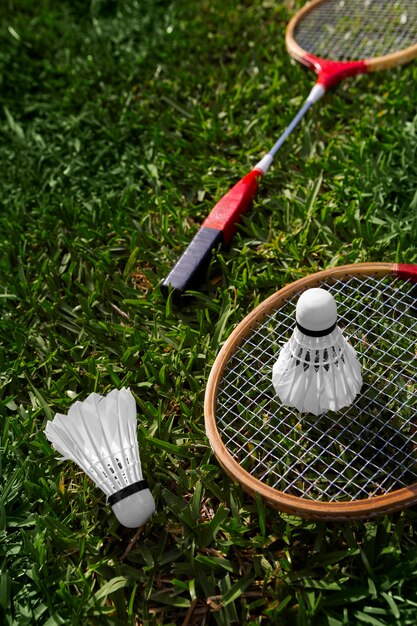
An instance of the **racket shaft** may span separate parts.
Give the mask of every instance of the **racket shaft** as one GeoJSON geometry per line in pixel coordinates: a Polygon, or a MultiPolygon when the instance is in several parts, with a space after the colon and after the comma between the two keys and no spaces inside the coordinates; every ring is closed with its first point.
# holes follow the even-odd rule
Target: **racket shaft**
{"type": "Polygon", "coordinates": [[[309,97],[305,102],[303,106],[299,111],[292,121],[276,142],[272,148],[269,153],[273,158],[286,139],[292,132],[297,125],[304,116],[305,114],[315,101],[311,98],[311,93],[309,97]]]}

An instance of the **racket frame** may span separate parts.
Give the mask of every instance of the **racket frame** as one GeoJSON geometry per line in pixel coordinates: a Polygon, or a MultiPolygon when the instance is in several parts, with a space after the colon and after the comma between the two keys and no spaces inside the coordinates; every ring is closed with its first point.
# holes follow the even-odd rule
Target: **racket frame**
{"type": "Polygon", "coordinates": [[[216,399],[223,372],[229,360],[243,339],[250,333],[252,328],[262,321],[271,310],[278,309],[288,298],[305,289],[320,286],[324,280],[331,282],[358,275],[369,275],[383,278],[388,275],[417,283],[417,265],[386,263],[359,263],[324,270],[302,278],[284,287],[256,307],[232,332],[220,351],[213,365],[207,384],[204,402],[205,428],[211,446],[222,468],[233,481],[238,482],[245,491],[255,498],[258,494],[269,505],[283,512],[311,519],[336,520],[368,519],[409,507],[417,502],[417,482],[389,493],[368,498],[350,501],[331,502],[317,501],[287,494],[267,485],[244,470],[229,452],[223,442],[216,423],[216,399]]]}
{"type": "Polygon", "coordinates": [[[346,77],[384,69],[406,63],[414,59],[417,55],[417,44],[408,47],[402,50],[386,55],[367,59],[347,61],[335,61],[322,58],[308,52],[301,47],[297,42],[295,38],[295,32],[297,27],[303,19],[320,5],[329,0],[312,0],[299,10],[293,17],[288,24],[285,37],[287,50],[291,57],[313,70],[318,76],[316,85],[322,85],[326,91],[346,77]]]}

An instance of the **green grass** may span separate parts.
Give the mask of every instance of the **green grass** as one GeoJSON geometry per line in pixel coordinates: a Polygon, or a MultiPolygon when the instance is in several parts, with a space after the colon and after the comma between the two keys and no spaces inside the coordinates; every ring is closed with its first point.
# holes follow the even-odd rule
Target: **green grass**
{"type": "Polygon", "coordinates": [[[327,524],[300,520],[265,508],[228,480],[213,457],[203,428],[204,385],[220,344],[248,310],[287,282],[327,266],[360,261],[416,261],[417,210],[417,64],[347,81],[315,108],[282,150],[230,249],[215,255],[203,293],[181,310],[163,300],[158,286],[217,199],[259,159],[293,115],[312,84],[312,75],[288,60],[284,44],[284,27],[295,8],[295,2],[212,0],[38,0],[5,0],[0,7],[0,202],[1,333],[0,510],[0,622],[6,625],[207,625],[414,625],[417,608],[417,566],[416,511],[412,510],[367,523],[327,524]],[[59,464],[43,433],[46,421],[92,391],[102,392],[129,385],[137,399],[141,456],[157,505],[157,513],[138,536],[117,524],[102,495],[72,463],[59,464]]]}

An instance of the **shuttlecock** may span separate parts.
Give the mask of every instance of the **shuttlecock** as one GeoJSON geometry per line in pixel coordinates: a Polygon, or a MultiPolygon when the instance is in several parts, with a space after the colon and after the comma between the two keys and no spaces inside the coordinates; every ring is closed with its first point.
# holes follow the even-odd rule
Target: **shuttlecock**
{"type": "Polygon", "coordinates": [[[70,408],[67,415],[56,414],[53,420],[48,422],[45,429],[46,436],[53,446],[62,456],[62,460],[71,460],[78,464],[84,471],[106,495],[107,499],[120,523],[128,528],[135,528],[144,524],[151,516],[155,509],[155,503],[152,495],[142,474],[136,430],[137,425],[135,400],[129,389],[113,390],[105,397],[93,392],[82,402],[77,401],[70,408]]]}
{"type": "Polygon", "coordinates": [[[296,408],[300,412],[307,412],[319,415],[329,410],[336,411],[351,404],[362,387],[361,367],[353,347],[346,341],[337,325],[337,307],[333,296],[322,288],[313,288],[305,291],[299,298],[296,308],[296,326],[290,340],[283,346],[273,367],[272,380],[275,391],[284,405],[296,408]]]}

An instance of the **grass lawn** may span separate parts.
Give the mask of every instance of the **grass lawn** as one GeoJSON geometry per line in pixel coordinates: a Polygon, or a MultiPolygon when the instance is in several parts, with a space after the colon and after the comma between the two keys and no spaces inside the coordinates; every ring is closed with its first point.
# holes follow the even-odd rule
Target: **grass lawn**
{"type": "Polygon", "coordinates": [[[317,523],[278,513],[251,499],[227,479],[214,458],[204,433],[203,406],[205,383],[220,345],[247,311],[287,282],[322,268],[358,261],[417,261],[417,64],[346,81],[316,106],[281,151],[230,249],[215,254],[206,286],[191,304],[177,309],[163,299],[158,287],[216,200],[257,162],[301,105],[313,82],[312,74],[287,58],[284,42],[285,25],[300,3],[292,0],[3,0],[0,5],[0,279],[1,283],[0,510],[0,624],[21,626],[248,625],[415,626],[417,613],[417,511],[410,510],[367,523],[317,523]],[[44,435],[45,422],[94,390],[100,393],[129,385],[137,400],[140,445],[144,471],[156,500],[157,512],[139,535],[120,526],[97,488],[71,463],[60,464],[44,435]]]}

